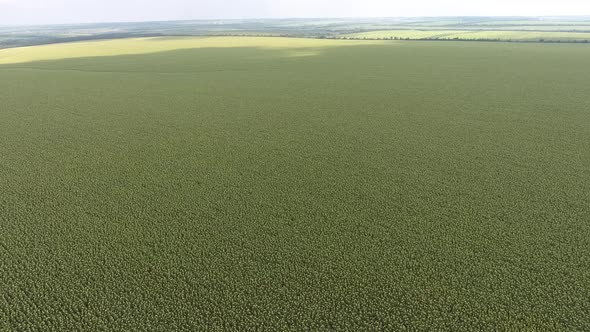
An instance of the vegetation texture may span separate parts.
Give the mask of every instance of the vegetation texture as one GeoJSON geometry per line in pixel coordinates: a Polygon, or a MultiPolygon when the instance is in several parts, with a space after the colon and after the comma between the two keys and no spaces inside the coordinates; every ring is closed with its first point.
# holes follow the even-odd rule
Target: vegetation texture
{"type": "Polygon", "coordinates": [[[140,330],[153,331],[227,330],[232,331],[487,330],[590,331],[590,49],[585,45],[429,42],[414,43],[262,38],[169,38],[69,44],[0,51],[0,213],[0,331],[140,330]]]}
{"type": "Polygon", "coordinates": [[[590,42],[590,33],[557,31],[498,31],[492,30],[488,31],[470,30],[405,30],[390,30],[374,31],[345,35],[341,36],[345,38],[386,39],[408,39],[419,40],[423,39],[446,40],[461,40],[484,41],[514,41],[537,42],[590,42]]]}
{"type": "Polygon", "coordinates": [[[572,17],[432,17],[329,19],[285,19],[185,21],[86,24],[41,26],[0,26],[0,49],[15,47],[89,40],[166,36],[218,36],[223,35],[246,36],[268,36],[326,38],[357,38],[359,33],[361,38],[398,38],[420,40],[426,39],[447,40],[492,40],[534,42],[584,42],[590,39],[590,17],[576,16],[572,17]],[[453,33],[457,34],[450,38],[445,38],[453,33]]]}

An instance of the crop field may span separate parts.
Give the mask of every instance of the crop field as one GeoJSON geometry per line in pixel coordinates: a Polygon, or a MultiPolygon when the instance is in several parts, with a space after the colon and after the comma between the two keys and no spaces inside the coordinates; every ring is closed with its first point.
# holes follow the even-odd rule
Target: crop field
{"type": "Polygon", "coordinates": [[[496,20],[498,19],[485,20],[481,22],[473,22],[472,25],[483,25],[487,26],[504,25],[517,25],[521,26],[542,24],[559,26],[560,25],[590,25],[590,18],[582,18],[575,20],[566,20],[546,18],[540,19],[533,19],[511,20],[496,20]]]}
{"type": "Polygon", "coordinates": [[[429,39],[446,38],[453,34],[459,34],[470,33],[470,31],[452,30],[440,30],[436,29],[430,30],[420,30],[402,29],[397,30],[380,30],[344,35],[341,37],[350,38],[385,39],[395,38],[402,39],[429,39]]]}
{"type": "Polygon", "coordinates": [[[251,331],[469,330],[590,331],[590,46],[583,44],[542,44],[328,40],[284,38],[214,37],[210,38],[147,38],[62,44],[0,50],[0,331],[196,331],[200,330],[251,331]]]}
{"type": "Polygon", "coordinates": [[[472,31],[465,33],[450,34],[447,38],[472,39],[494,39],[503,40],[526,41],[537,41],[541,40],[548,41],[583,41],[587,42],[590,41],[590,33],[572,32],[559,32],[537,31],[472,31]]]}
{"type": "Polygon", "coordinates": [[[508,25],[504,26],[482,26],[478,29],[475,28],[471,31],[475,30],[484,31],[490,31],[507,30],[516,32],[525,30],[534,31],[541,31],[564,32],[590,32],[590,25],[562,25],[558,26],[554,25],[523,25],[519,26],[515,25],[508,25]]]}
{"type": "Polygon", "coordinates": [[[584,42],[590,39],[590,17],[574,16],[572,17],[413,17],[367,18],[265,19],[251,20],[208,20],[85,24],[22,26],[0,26],[0,49],[39,45],[85,41],[149,37],[208,36],[248,36],[255,37],[264,36],[332,39],[356,37],[365,38],[431,39],[444,40],[450,39],[481,40],[504,40],[534,42],[584,42]]]}
{"type": "Polygon", "coordinates": [[[541,40],[548,41],[590,41],[590,32],[573,32],[551,31],[503,31],[453,30],[408,30],[402,29],[400,30],[391,30],[373,31],[344,35],[343,37],[375,39],[387,39],[391,38],[406,39],[451,39],[474,40],[488,40],[537,41],[541,40]]]}

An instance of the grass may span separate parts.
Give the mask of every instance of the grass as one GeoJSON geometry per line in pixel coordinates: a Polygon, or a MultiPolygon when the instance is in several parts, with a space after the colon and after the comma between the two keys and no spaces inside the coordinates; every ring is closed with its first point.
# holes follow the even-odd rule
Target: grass
{"type": "Polygon", "coordinates": [[[373,31],[344,35],[343,37],[375,39],[387,39],[391,38],[406,39],[451,39],[474,40],[535,41],[543,40],[548,41],[590,41],[590,33],[580,32],[539,31],[488,31],[466,30],[405,30],[391,30],[373,31]]]}
{"type": "Polygon", "coordinates": [[[172,39],[168,38],[69,44],[0,51],[0,177],[0,327],[9,330],[418,330],[590,330],[590,105],[586,94],[590,81],[590,49],[586,45],[370,42],[256,38],[172,39]]]}

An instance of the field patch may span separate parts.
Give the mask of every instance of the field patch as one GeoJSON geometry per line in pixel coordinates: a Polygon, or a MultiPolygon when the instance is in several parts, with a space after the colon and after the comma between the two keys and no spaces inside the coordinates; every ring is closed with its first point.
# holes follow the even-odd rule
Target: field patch
{"type": "Polygon", "coordinates": [[[0,51],[0,142],[0,330],[122,330],[241,330],[297,331],[438,329],[443,330],[589,330],[590,272],[590,47],[577,44],[353,41],[270,38],[206,38],[136,39],[45,46],[0,51]]]}
{"type": "MultiPolygon", "coordinates": [[[[77,42],[15,48],[0,50],[0,64],[11,64],[38,61],[68,59],[70,58],[146,54],[185,49],[214,48],[234,48],[239,47],[260,48],[274,50],[294,50],[359,45],[344,41],[295,38],[258,37],[155,37],[153,38],[134,38],[103,41],[77,42]]],[[[305,54],[305,51],[293,51],[294,56],[305,54]]],[[[363,45],[376,44],[369,41],[363,45]]]]}
{"type": "Polygon", "coordinates": [[[345,35],[342,37],[366,39],[437,39],[486,40],[519,41],[547,41],[590,41],[590,33],[586,32],[546,31],[498,31],[458,30],[436,30],[392,30],[372,31],[345,35]]]}

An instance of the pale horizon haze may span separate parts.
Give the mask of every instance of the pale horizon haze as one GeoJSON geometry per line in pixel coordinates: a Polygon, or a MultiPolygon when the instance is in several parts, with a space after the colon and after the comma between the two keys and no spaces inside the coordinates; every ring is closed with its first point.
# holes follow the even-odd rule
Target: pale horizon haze
{"type": "Polygon", "coordinates": [[[216,1],[186,0],[39,0],[0,0],[0,25],[70,24],[76,23],[124,22],[181,20],[280,18],[360,17],[451,16],[590,16],[590,1],[574,0],[551,1],[543,0],[484,0],[480,1],[456,0],[439,1],[435,0],[394,1],[380,0],[226,0],[216,1]]]}

